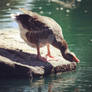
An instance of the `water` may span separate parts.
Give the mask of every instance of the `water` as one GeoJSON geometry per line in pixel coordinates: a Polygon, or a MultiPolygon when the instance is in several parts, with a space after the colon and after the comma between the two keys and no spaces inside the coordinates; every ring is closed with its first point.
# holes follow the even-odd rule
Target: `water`
{"type": "MultiPolygon", "coordinates": [[[[91,6],[92,1],[90,0],[76,0],[76,2],[74,3],[72,8],[67,8],[63,5],[58,4],[53,2],[49,2],[50,0],[8,0],[0,0],[0,29],[14,28],[18,28],[17,24],[10,18],[10,14],[12,13],[21,12],[17,9],[20,8],[20,7],[37,12],[42,15],[49,16],[56,20],[62,27],[63,31],[64,38],[66,39],[69,45],[70,50],[74,52],[78,57],[80,59],[80,63],[77,68],[77,70],[72,72],[60,74],[61,75],[51,75],[44,78],[35,79],[35,80],[22,79],[0,80],[0,92],[50,92],[50,90],[53,92],[91,92],[92,88],[92,46],[92,5],[91,6]]],[[[66,0],[61,0],[64,1],[68,1],[66,0]]],[[[70,1],[72,0],[68,0],[70,1]]]]}

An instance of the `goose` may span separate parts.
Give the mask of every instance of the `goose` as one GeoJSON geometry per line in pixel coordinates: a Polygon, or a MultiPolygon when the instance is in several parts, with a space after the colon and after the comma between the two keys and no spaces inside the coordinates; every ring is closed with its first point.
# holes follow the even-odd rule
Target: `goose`
{"type": "Polygon", "coordinates": [[[18,9],[20,10],[24,13],[22,14],[13,14],[11,15],[13,19],[14,18],[17,21],[18,25],[19,25],[21,38],[30,46],[37,49],[37,58],[41,60],[46,61],[46,58],[42,57],[40,53],[40,48],[44,46],[47,46],[47,52],[46,56],[51,57],[49,58],[54,58],[51,54],[50,49],[50,45],[51,45],[60,50],[61,54],[63,57],[65,59],[71,62],[75,62],[78,63],[79,61],[79,60],[76,56],[75,54],[74,54],[69,50],[67,42],[65,41],[62,33],[62,29],[60,25],[53,19],[49,17],[45,16],[42,16],[35,12],[29,11],[23,8],[18,9]]]}

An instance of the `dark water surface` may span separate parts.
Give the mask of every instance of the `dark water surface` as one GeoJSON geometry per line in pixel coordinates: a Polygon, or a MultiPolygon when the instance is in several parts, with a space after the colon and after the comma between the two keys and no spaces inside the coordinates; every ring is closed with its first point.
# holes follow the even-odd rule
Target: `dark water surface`
{"type": "MultiPolygon", "coordinates": [[[[17,24],[10,18],[10,14],[12,13],[21,12],[17,9],[21,7],[40,13],[39,14],[52,17],[54,19],[62,26],[64,38],[65,38],[69,45],[70,50],[74,52],[78,57],[80,59],[80,63],[77,68],[77,70],[72,72],[60,74],[61,75],[52,75],[45,78],[34,80],[25,80],[21,79],[17,80],[10,79],[12,80],[0,80],[0,92],[49,92],[47,91],[51,92],[50,89],[53,92],[92,92],[92,4],[92,0],[75,0],[75,3],[74,3],[72,8],[67,8],[62,5],[52,2],[48,2],[51,0],[0,0],[0,29],[14,28],[18,28],[17,24]],[[80,2],[77,2],[78,1],[80,2]]],[[[67,1],[67,0],[61,0],[63,1],[67,1]]],[[[68,1],[72,1],[73,0],[69,0],[68,1]]]]}

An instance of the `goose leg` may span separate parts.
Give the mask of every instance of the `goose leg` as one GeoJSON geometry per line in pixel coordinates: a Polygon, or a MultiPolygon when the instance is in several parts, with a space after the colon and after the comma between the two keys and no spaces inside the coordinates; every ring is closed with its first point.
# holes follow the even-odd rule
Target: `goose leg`
{"type": "Polygon", "coordinates": [[[40,55],[40,49],[38,44],[37,47],[37,56],[38,58],[42,55],[40,55]]]}
{"type": "Polygon", "coordinates": [[[51,58],[55,58],[51,55],[50,50],[50,46],[51,45],[47,44],[47,49],[48,53],[45,55],[48,56],[51,58]]]}
{"type": "Polygon", "coordinates": [[[50,46],[51,45],[47,44],[47,49],[48,53],[46,54],[46,58],[48,55],[48,58],[49,56],[48,61],[58,61],[58,59],[57,59],[53,56],[51,54],[50,50],[50,46]]]}
{"type": "Polygon", "coordinates": [[[39,45],[37,45],[37,58],[42,61],[45,61],[46,63],[47,59],[43,57],[41,57],[40,50],[40,49],[39,45]]]}

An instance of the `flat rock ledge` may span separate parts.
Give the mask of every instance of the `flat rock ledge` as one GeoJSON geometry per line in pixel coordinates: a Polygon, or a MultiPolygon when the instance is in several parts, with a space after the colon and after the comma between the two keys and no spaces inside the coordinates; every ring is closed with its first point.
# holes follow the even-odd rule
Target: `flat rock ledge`
{"type": "MultiPolygon", "coordinates": [[[[48,61],[48,62],[41,61],[36,58],[36,49],[34,48],[32,48],[25,43],[20,37],[20,33],[19,33],[18,29],[4,29],[0,31],[0,78],[32,78],[44,76],[51,74],[61,73],[64,72],[71,71],[76,69],[76,63],[74,62],[70,62],[61,57],[60,51],[52,46],[49,48],[51,48],[51,52],[53,56],[54,56],[56,60],[51,59],[47,57],[48,61]]],[[[47,51],[46,47],[42,47],[44,48],[41,48],[41,54],[44,58],[47,51]]]]}

